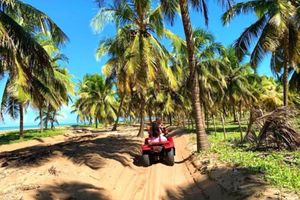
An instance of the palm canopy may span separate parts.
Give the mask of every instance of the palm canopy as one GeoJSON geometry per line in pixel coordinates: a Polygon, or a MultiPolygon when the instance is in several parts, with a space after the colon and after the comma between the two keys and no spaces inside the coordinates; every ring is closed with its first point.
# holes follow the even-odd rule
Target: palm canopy
{"type": "Polygon", "coordinates": [[[268,111],[272,111],[281,105],[282,105],[283,102],[281,94],[282,92],[282,87],[272,78],[263,76],[257,81],[258,82],[252,86],[257,90],[257,94],[258,100],[257,104],[263,108],[263,109],[268,111]]]}
{"type": "Polygon", "coordinates": [[[63,32],[47,15],[31,6],[18,0],[0,0],[0,46],[1,52],[0,75],[3,75],[6,71],[11,77],[18,78],[23,75],[25,79],[30,80],[33,72],[39,73],[45,80],[47,77],[44,71],[51,72],[51,68],[50,57],[42,46],[38,43],[34,37],[36,34],[42,32],[50,37],[57,44],[62,44],[67,41],[67,37],[63,32]]]}
{"type": "MultiPolygon", "coordinates": [[[[179,4],[180,0],[160,0],[160,3],[162,7],[162,10],[166,19],[170,21],[172,25],[174,23],[174,19],[179,9],[179,4]]],[[[206,25],[208,25],[209,20],[209,16],[208,11],[209,13],[208,6],[208,2],[205,0],[184,0],[193,8],[197,10],[195,11],[200,11],[202,14],[206,25]]],[[[221,4],[222,6],[227,8],[232,6],[233,1],[231,0],[217,0],[217,3],[221,4]]]]}
{"type": "Polygon", "coordinates": [[[233,6],[225,12],[222,18],[224,24],[229,23],[236,15],[242,14],[255,13],[258,19],[252,24],[244,30],[244,31],[236,41],[234,45],[236,50],[237,56],[241,59],[249,53],[253,41],[256,41],[251,54],[251,64],[255,67],[264,57],[268,51],[275,52],[279,49],[285,48],[289,55],[291,61],[297,51],[294,51],[296,47],[299,35],[297,32],[297,27],[294,18],[297,10],[296,6],[289,1],[285,0],[253,0],[251,1],[242,2],[233,6]]]}
{"type": "Polygon", "coordinates": [[[101,57],[105,52],[112,56],[110,61],[106,65],[106,71],[115,72],[116,70],[112,69],[116,63],[116,59],[121,57],[124,61],[120,67],[124,69],[129,77],[131,77],[132,82],[135,86],[144,87],[147,82],[155,81],[158,73],[165,75],[172,87],[176,87],[176,81],[172,75],[171,70],[168,66],[168,60],[170,56],[164,46],[160,42],[157,37],[168,33],[167,35],[172,35],[170,32],[164,29],[163,20],[160,6],[153,8],[150,0],[138,1],[127,1],[126,0],[113,2],[115,3],[106,7],[101,7],[99,12],[92,22],[93,27],[97,30],[101,30],[105,23],[113,22],[116,24],[118,31],[115,37],[112,39],[101,41],[96,56],[101,57]],[[119,56],[121,52],[123,56],[119,56]]]}
{"type": "MultiPolygon", "coordinates": [[[[214,37],[211,33],[199,28],[193,29],[193,36],[195,43],[195,48],[196,68],[198,72],[200,84],[200,89],[202,94],[201,99],[204,104],[212,106],[215,101],[213,97],[217,97],[216,92],[220,97],[224,93],[224,89],[226,86],[224,75],[222,71],[224,67],[224,63],[221,58],[221,54],[224,50],[224,47],[219,43],[215,41],[214,37]]],[[[183,71],[185,72],[189,71],[188,64],[187,48],[185,42],[178,42],[177,44],[173,43],[173,48],[176,55],[177,61],[177,65],[180,66],[177,73],[181,73],[177,80],[180,80],[184,82],[183,85],[188,85],[189,81],[188,77],[188,73],[182,73],[183,71]]]]}

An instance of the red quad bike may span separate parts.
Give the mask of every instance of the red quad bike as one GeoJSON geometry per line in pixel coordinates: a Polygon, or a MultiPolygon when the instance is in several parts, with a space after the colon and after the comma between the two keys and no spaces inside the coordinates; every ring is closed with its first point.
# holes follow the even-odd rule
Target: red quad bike
{"type": "Polygon", "coordinates": [[[160,160],[165,161],[166,164],[173,167],[174,163],[175,147],[174,142],[172,137],[168,136],[166,136],[168,131],[168,129],[164,128],[163,131],[164,135],[167,137],[167,141],[163,142],[149,144],[148,140],[150,138],[146,138],[144,143],[142,146],[142,153],[143,163],[145,167],[150,166],[152,162],[162,161],[160,160]]]}

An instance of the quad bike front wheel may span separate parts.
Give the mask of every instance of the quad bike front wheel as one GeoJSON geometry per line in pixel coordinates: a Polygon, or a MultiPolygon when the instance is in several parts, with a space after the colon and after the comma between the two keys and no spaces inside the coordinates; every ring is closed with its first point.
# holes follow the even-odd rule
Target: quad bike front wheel
{"type": "Polygon", "coordinates": [[[143,164],[146,168],[147,167],[151,165],[150,161],[149,154],[143,154],[142,156],[143,160],[143,164]]]}
{"type": "Polygon", "coordinates": [[[172,166],[174,165],[174,149],[172,148],[171,150],[167,152],[166,159],[166,161],[167,165],[172,166]]]}

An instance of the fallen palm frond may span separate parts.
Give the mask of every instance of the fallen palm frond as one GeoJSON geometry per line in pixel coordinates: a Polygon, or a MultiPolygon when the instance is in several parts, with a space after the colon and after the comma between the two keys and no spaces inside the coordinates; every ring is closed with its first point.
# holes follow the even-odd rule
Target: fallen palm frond
{"type": "Polygon", "coordinates": [[[286,149],[290,150],[294,150],[299,149],[300,145],[300,134],[294,128],[291,124],[289,120],[297,115],[297,111],[289,107],[283,106],[285,107],[280,107],[276,109],[272,112],[263,116],[256,118],[254,122],[260,131],[258,136],[256,140],[257,144],[257,149],[268,148],[286,149]]]}

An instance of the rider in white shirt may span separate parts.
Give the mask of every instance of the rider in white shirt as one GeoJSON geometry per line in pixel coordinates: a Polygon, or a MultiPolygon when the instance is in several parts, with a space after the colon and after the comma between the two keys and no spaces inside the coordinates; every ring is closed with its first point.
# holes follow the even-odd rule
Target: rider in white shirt
{"type": "Polygon", "coordinates": [[[167,140],[167,139],[163,134],[163,130],[162,132],[163,127],[161,121],[161,119],[160,118],[156,118],[156,121],[152,124],[151,129],[151,133],[148,141],[149,141],[150,144],[164,142],[168,141],[167,140]]]}

